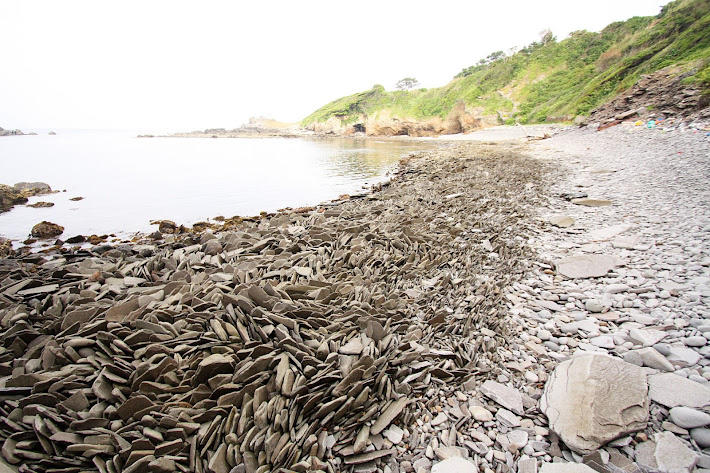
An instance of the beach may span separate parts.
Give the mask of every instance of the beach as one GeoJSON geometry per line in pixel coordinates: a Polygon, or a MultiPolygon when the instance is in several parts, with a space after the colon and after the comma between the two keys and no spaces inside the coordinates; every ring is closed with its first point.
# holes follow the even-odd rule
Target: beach
{"type": "Polygon", "coordinates": [[[477,132],[403,159],[395,176],[366,193],[311,207],[226,222],[208,231],[154,234],[134,242],[14,253],[0,260],[0,433],[5,461],[25,471],[245,471],[410,471],[553,472],[571,461],[579,471],[689,471],[710,467],[710,429],[709,351],[710,219],[708,191],[710,140],[704,130],[681,127],[666,131],[626,123],[598,132],[593,126],[522,135],[521,129],[477,132]]]}

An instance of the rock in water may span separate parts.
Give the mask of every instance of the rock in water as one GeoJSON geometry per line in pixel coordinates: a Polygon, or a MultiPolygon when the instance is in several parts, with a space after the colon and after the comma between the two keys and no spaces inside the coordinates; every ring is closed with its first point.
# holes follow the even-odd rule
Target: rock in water
{"type": "Polygon", "coordinates": [[[540,408],[548,417],[550,426],[571,449],[582,454],[588,454],[610,441],[627,434],[645,428],[649,413],[648,387],[645,374],[641,368],[608,356],[595,354],[566,361],[557,366],[546,386],[543,396],[540,400],[540,408]]]}
{"type": "Polygon", "coordinates": [[[63,233],[64,227],[54,223],[46,221],[42,221],[34,226],[31,231],[31,236],[38,238],[51,238],[59,235],[63,233]]]}
{"type": "Polygon", "coordinates": [[[591,254],[589,255],[582,255],[574,256],[557,261],[556,265],[558,273],[570,278],[592,278],[603,277],[616,266],[614,258],[604,255],[591,254]]]}
{"type": "Polygon", "coordinates": [[[38,201],[40,202],[37,202],[32,204],[28,204],[27,207],[36,208],[46,208],[51,207],[55,205],[54,203],[50,202],[38,201]]]}
{"type": "Polygon", "coordinates": [[[177,233],[177,226],[174,221],[167,220],[163,220],[156,223],[160,224],[159,225],[159,231],[162,233],[177,233]]]}

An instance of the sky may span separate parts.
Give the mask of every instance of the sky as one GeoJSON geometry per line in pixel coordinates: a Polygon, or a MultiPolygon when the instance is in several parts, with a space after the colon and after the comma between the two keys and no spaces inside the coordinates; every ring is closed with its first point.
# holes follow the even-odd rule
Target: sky
{"type": "Polygon", "coordinates": [[[53,128],[129,129],[186,131],[209,128],[236,128],[253,116],[264,116],[289,122],[298,121],[329,101],[382,84],[391,91],[400,78],[415,77],[424,88],[443,86],[462,70],[494,51],[519,48],[539,39],[539,31],[549,27],[559,40],[576,30],[598,31],[611,22],[638,16],[656,15],[668,0],[597,0],[586,2],[563,0],[454,1],[324,0],[179,1],[150,0],[146,1],[0,0],[0,128],[27,130],[53,128]]]}

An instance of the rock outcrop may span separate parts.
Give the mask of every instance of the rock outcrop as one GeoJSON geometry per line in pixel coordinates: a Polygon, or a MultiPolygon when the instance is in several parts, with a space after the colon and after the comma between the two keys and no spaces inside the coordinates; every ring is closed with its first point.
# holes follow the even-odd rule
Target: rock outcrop
{"type": "Polygon", "coordinates": [[[0,127],[0,136],[8,136],[21,135],[25,135],[22,131],[18,129],[14,130],[7,130],[0,127]]]}
{"type": "Polygon", "coordinates": [[[366,116],[362,114],[344,117],[332,117],[324,122],[316,122],[310,125],[308,129],[317,133],[343,135],[352,135],[358,133],[363,133],[368,136],[407,136],[420,137],[467,133],[498,124],[490,117],[483,117],[482,110],[467,107],[463,102],[458,102],[444,119],[437,117],[424,120],[419,120],[409,117],[399,117],[394,115],[388,110],[381,111],[375,116],[366,116]]]}
{"type": "Polygon", "coordinates": [[[600,122],[602,126],[628,120],[650,119],[659,117],[681,119],[710,119],[710,96],[703,94],[703,88],[699,85],[683,82],[693,71],[682,72],[676,67],[668,67],[650,74],[642,76],[637,83],[614,99],[592,111],[589,117],[589,122],[600,122]]]}
{"type": "Polygon", "coordinates": [[[0,213],[10,210],[13,206],[27,203],[29,197],[53,193],[52,189],[48,184],[41,182],[20,182],[11,187],[0,183],[0,213]]]}

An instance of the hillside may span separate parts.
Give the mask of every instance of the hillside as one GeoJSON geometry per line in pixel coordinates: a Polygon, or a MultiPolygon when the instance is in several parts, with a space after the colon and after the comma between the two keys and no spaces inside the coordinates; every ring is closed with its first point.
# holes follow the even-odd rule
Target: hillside
{"type": "Polygon", "coordinates": [[[596,108],[610,101],[632,87],[644,76],[660,70],[677,91],[686,87],[695,98],[689,112],[707,105],[710,95],[710,0],[677,0],[666,5],[656,17],[634,17],[626,21],[610,24],[600,32],[576,31],[560,42],[551,33],[508,57],[501,51],[494,52],[474,66],[463,69],[449,84],[438,88],[388,92],[379,84],[369,90],[338,99],[319,109],[303,120],[302,125],[314,131],[344,133],[363,131],[372,135],[404,135],[420,136],[472,131],[485,126],[501,124],[555,122],[573,121],[576,117],[586,117],[596,108]]]}

